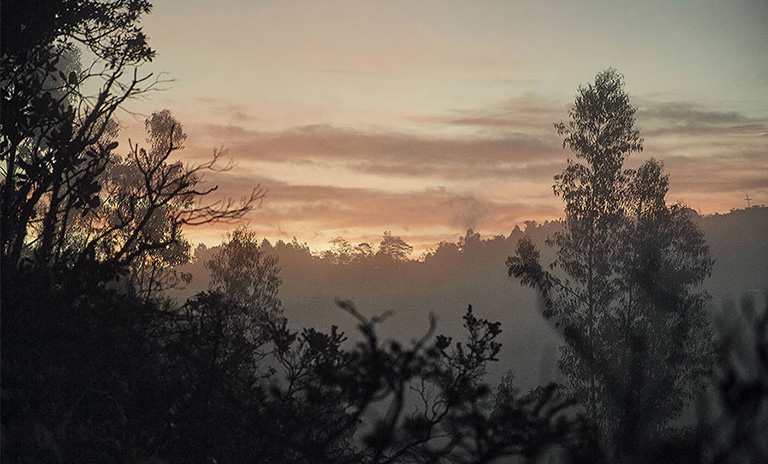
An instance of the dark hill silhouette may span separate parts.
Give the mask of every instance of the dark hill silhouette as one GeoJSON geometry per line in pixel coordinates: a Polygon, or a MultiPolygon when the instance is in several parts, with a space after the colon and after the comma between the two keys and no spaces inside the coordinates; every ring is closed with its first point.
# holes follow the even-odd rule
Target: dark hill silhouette
{"type": "MultiPolygon", "coordinates": [[[[513,371],[521,389],[532,388],[559,375],[555,366],[560,338],[540,315],[535,291],[523,287],[508,277],[505,259],[514,253],[518,241],[526,232],[542,252],[542,263],[551,261],[553,250],[545,245],[545,239],[560,227],[558,222],[537,223],[529,220],[522,231],[518,226],[509,235],[484,238],[470,230],[456,242],[443,242],[421,260],[397,262],[374,256],[344,264],[335,264],[330,253],[318,257],[300,242],[271,244],[265,241],[261,245],[278,256],[282,284],[279,294],[290,324],[295,327],[316,327],[322,330],[335,324],[350,335],[356,334],[355,321],[338,310],[335,298],[350,299],[368,315],[393,313],[380,327],[382,335],[403,339],[420,337],[428,324],[428,314],[432,311],[438,318],[438,328],[443,334],[460,334],[461,315],[469,303],[482,318],[501,321],[503,331],[499,338],[503,345],[499,363],[491,365],[490,375],[495,382],[508,370],[513,371]]],[[[716,262],[711,276],[703,286],[712,295],[711,308],[719,308],[723,300],[739,298],[744,292],[768,289],[768,207],[754,206],[724,214],[701,216],[692,211],[695,221],[703,231],[716,262]]],[[[176,296],[185,296],[207,288],[208,280],[203,262],[211,257],[217,248],[200,247],[196,252],[197,262],[180,268],[194,275],[193,282],[176,296]]]]}
{"type": "Polygon", "coordinates": [[[703,231],[712,254],[716,260],[711,277],[704,284],[706,289],[712,294],[714,303],[720,304],[724,300],[737,299],[745,293],[764,292],[768,287],[768,206],[753,206],[745,209],[733,210],[729,213],[695,217],[694,219],[703,231]]]}

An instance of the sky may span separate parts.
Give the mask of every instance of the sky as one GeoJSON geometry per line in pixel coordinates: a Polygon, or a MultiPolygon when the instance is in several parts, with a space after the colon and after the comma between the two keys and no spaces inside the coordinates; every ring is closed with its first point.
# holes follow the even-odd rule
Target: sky
{"type": "MultiPolygon", "coordinates": [[[[579,85],[593,81],[597,73],[611,66],[623,73],[644,141],[644,151],[629,158],[630,167],[652,157],[663,161],[671,182],[668,202],[683,202],[705,215],[745,207],[748,194],[752,204],[768,204],[768,4],[765,0],[591,1],[546,0],[504,1],[319,1],[159,1],[141,24],[158,56],[141,70],[169,80],[143,99],[129,102],[120,118],[124,138],[142,139],[143,117],[167,107],[182,124],[188,137],[179,158],[190,164],[205,162],[216,148],[224,147],[235,165],[229,172],[207,174],[204,181],[218,186],[217,196],[240,198],[257,185],[268,190],[263,202],[247,218],[257,234],[271,240],[296,238],[320,250],[335,237],[377,243],[386,229],[422,250],[443,240],[454,241],[470,227],[486,235],[507,234],[518,224],[562,218],[562,202],[552,194],[553,178],[573,155],[565,149],[552,124],[566,119],[579,85]]],[[[219,243],[231,223],[187,230],[192,242],[219,243]]]]}

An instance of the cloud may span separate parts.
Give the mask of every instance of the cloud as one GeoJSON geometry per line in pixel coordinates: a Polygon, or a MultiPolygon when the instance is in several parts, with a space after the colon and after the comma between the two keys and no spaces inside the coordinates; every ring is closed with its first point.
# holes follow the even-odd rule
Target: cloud
{"type": "Polygon", "coordinates": [[[676,190],[688,192],[705,192],[709,194],[724,194],[741,191],[745,189],[768,189],[768,153],[763,154],[741,155],[709,159],[703,164],[702,159],[694,156],[678,156],[668,158],[665,162],[666,169],[675,174],[672,178],[672,185],[676,190]]]}
{"type": "Polygon", "coordinates": [[[304,126],[277,132],[258,132],[239,125],[209,125],[204,129],[208,137],[226,141],[231,153],[236,154],[240,161],[301,164],[334,163],[355,171],[385,175],[398,175],[454,178],[458,175],[471,177],[496,176],[505,169],[512,171],[528,164],[562,157],[560,147],[551,140],[545,140],[537,136],[519,133],[496,136],[444,137],[392,132],[364,131],[325,125],[304,126]]]}
{"type": "Polygon", "coordinates": [[[323,69],[316,69],[315,72],[323,74],[328,74],[345,76],[362,77],[366,77],[385,78],[389,77],[389,74],[382,72],[350,69],[332,68],[327,68],[323,69]]]}
{"type": "Polygon", "coordinates": [[[687,102],[669,102],[641,101],[637,115],[641,125],[648,127],[642,131],[646,137],[674,135],[683,136],[762,135],[768,131],[768,120],[750,117],[736,111],[722,111],[707,109],[695,104],[687,102]]]}
{"type": "Polygon", "coordinates": [[[464,229],[477,228],[478,223],[486,214],[485,206],[474,196],[455,196],[448,200],[445,204],[449,206],[452,212],[451,225],[458,226],[464,229]]]}
{"type": "Polygon", "coordinates": [[[498,103],[483,108],[455,109],[445,114],[413,117],[413,121],[457,126],[472,127],[496,131],[503,130],[507,131],[512,130],[521,131],[525,133],[538,132],[549,133],[554,137],[553,123],[562,119],[567,115],[570,105],[541,95],[533,94],[528,94],[521,96],[510,98],[498,103]]]}
{"type": "MultiPolygon", "coordinates": [[[[272,239],[297,237],[320,245],[339,235],[355,241],[378,241],[383,230],[392,230],[417,246],[434,245],[418,241],[462,234],[468,228],[480,229],[484,233],[505,233],[528,219],[541,220],[562,217],[562,203],[551,194],[552,178],[573,154],[562,148],[551,122],[567,118],[568,104],[533,95],[506,100],[484,108],[449,111],[441,115],[419,116],[411,119],[422,124],[419,134],[404,129],[356,128],[319,124],[274,131],[257,130],[240,123],[207,124],[195,129],[196,141],[187,143],[190,157],[206,152],[202,147],[211,141],[225,142],[238,166],[228,173],[210,173],[205,180],[221,187],[216,195],[238,198],[257,184],[269,190],[265,202],[249,216],[259,233],[272,239]],[[424,127],[435,126],[434,135],[423,133],[424,127]]],[[[745,192],[759,203],[768,197],[768,153],[764,136],[768,131],[767,121],[732,111],[713,109],[683,101],[674,103],[639,100],[638,124],[645,139],[645,152],[634,154],[628,161],[632,167],[653,156],[664,161],[671,183],[669,201],[683,201],[706,214],[742,206],[745,192]]]]}
{"type": "Polygon", "coordinates": [[[757,204],[768,203],[768,152],[741,152],[725,150],[722,156],[698,156],[694,154],[670,156],[665,158],[665,167],[670,176],[670,191],[667,197],[668,202],[683,202],[705,214],[727,211],[745,206],[742,199],[748,192],[757,204]]]}
{"type": "Polygon", "coordinates": [[[445,164],[447,165],[433,164],[428,171],[422,166],[408,163],[396,164],[389,164],[373,162],[367,162],[356,165],[355,170],[372,174],[415,177],[434,177],[442,179],[476,181],[484,179],[491,179],[500,180],[507,179],[511,181],[516,179],[539,180],[549,182],[554,174],[561,170],[562,160],[545,160],[541,162],[519,163],[510,162],[502,163],[483,162],[465,165],[445,164]]]}
{"type": "Polygon", "coordinates": [[[250,109],[248,105],[241,103],[232,103],[226,100],[208,97],[199,97],[194,100],[204,105],[204,110],[209,118],[212,116],[225,120],[229,123],[235,123],[254,122],[259,119],[250,114],[250,109]]]}
{"type": "MultiPolygon", "coordinates": [[[[421,190],[401,193],[372,189],[287,184],[276,180],[262,179],[264,185],[272,185],[263,204],[249,215],[251,222],[261,234],[270,238],[289,238],[294,235],[304,240],[311,239],[322,243],[337,235],[360,241],[368,240],[386,230],[392,230],[407,237],[410,242],[420,235],[445,237],[463,233],[468,228],[482,228],[489,233],[509,232],[516,225],[532,217],[554,218],[560,216],[560,208],[551,204],[540,204],[517,201],[494,200],[470,193],[459,193],[447,188],[426,188],[421,190]]],[[[435,242],[413,243],[420,246],[434,245],[435,242]]],[[[240,179],[227,185],[234,185],[244,182],[240,179]]]]}
{"type": "Polygon", "coordinates": [[[711,125],[734,124],[742,124],[751,121],[751,119],[737,112],[706,110],[687,102],[647,102],[643,104],[642,113],[648,118],[667,121],[677,123],[684,123],[688,125],[694,124],[698,125],[703,124],[711,125]]]}

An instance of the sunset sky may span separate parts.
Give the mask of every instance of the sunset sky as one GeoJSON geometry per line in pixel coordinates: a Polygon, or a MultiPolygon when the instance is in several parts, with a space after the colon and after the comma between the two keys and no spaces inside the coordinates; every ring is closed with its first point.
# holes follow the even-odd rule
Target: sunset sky
{"type": "MultiPolygon", "coordinates": [[[[205,177],[225,196],[239,197],[258,183],[269,190],[264,203],[249,216],[252,227],[269,240],[296,238],[320,249],[336,236],[377,243],[386,229],[419,248],[458,238],[469,226],[485,234],[507,234],[522,221],[555,219],[562,215],[562,203],[552,195],[552,177],[563,169],[569,156],[552,124],[566,119],[578,86],[591,81],[602,70],[612,66],[624,74],[646,150],[630,158],[630,166],[651,157],[663,160],[671,179],[670,202],[682,201],[704,214],[744,207],[748,193],[755,204],[768,204],[768,4],[765,0],[597,1],[309,1],[159,1],[142,25],[158,55],[145,69],[175,79],[148,99],[129,102],[127,109],[145,115],[167,107],[183,125],[189,137],[180,158],[192,163],[209,159],[214,147],[225,146],[237,166],[230,172],[205,177]]],[[[194,242],[218,243],[229,226],[188,230],[194,242]]],[[[122,113],[123,138],[140,134],[143,119],[122,113]]]]}

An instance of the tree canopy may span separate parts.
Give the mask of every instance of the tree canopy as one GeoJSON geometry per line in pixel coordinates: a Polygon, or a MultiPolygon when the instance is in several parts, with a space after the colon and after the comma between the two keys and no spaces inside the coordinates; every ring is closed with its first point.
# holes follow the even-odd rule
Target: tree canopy
{"type": "Polygon", "coordinates": [[[516,255],[507,260],[510,276],[539,289],[545,301],[544,316],[561,329],[565,342],[559,366],[569,379],[569,390],[578,399],[616,458],[638,452],[639,443],[661,432],[661,428],[680,415],[687,401],[701,388],[711,362],[711,337],[704,305],[708,295],[695,289],[710,272],[713,263],[702,235],[682,204],[668,206],[665,200],[669,182],[660,163],[651,159],[636,170],[622,168],[627,155],[642,150],[642,140],[634,124],[635,109],[630,103],[621,77],[613,68],[597,74],[594,84],[580,87],[568,122],[554,125],[565,138],[563,145],[586,163],[569,160],[565,171],[555,177],[554,193],[565,202],[564,228],[550,239],[549,244],[555,246],[558,254],[549,271],[539,264],[539,253],[528,238],[521,238],[516,255]]]}

